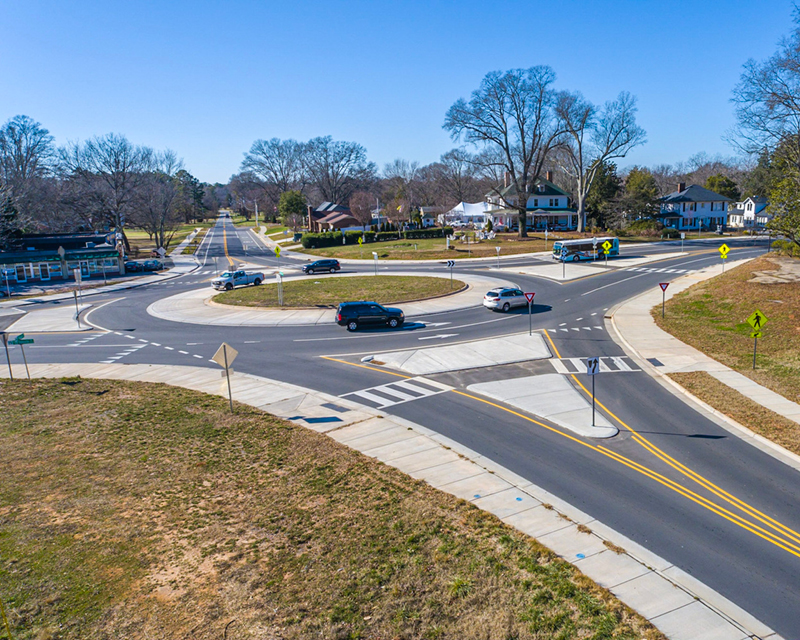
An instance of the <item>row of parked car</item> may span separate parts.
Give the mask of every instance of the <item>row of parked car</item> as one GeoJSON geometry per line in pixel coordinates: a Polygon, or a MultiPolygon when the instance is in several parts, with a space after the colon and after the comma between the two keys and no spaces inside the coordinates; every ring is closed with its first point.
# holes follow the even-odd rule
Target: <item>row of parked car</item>
{"type": "Polygon", "coordinates": [[[164,265],[160,260],[154,259],[148,259],[150,260],[138,261],[125,261],[125,269],[127,273],[147,271],[159,271],[164,269],[164,265]]]}

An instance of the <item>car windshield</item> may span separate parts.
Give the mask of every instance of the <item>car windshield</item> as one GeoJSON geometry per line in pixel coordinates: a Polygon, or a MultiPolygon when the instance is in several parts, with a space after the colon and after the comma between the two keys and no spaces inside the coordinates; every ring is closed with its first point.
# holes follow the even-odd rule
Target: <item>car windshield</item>
{"type": "Polygon", "coordinates": [[[230,272],[225,271],[227,272],[223,272],[220,277],[226,278],[228,277],[232,277],[233,274],[230,272]]]}

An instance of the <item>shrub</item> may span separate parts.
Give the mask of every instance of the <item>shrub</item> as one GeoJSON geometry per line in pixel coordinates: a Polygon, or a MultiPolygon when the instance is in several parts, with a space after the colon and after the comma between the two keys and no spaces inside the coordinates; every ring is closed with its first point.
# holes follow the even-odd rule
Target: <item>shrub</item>
{"type": "Polygon", "coordinates": [[[379,242],[391,240],[400,240],[400,233],[393,231],[382,231],[375,234],[375,240],[379,242]]]}
{"type": "Polygon", "coordinates": [[[663,228],[663,236],[670,239],[675,239],[680,238],[680,231],[676,229],[672,228],[663,228]]]}
{"type": "Polygon", "coordinates": [[[418,229],[405,231],[402,236],[406,239],[443,238],[444,236],[444,228],[430,228],[428,229],[418,229]]]}
{"type": "Polygon", "coordinates": [[[485,231],[488,232],[492,232],[493,230],[493,223],[491,218],[488,218],[485,225],[485,231]]]}

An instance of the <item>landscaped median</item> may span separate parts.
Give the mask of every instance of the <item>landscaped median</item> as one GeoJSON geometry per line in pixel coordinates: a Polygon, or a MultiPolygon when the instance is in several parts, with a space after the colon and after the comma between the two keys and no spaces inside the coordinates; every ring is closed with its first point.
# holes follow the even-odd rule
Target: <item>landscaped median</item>
{"type": "MultiPolygon", "coordinates": [[[[768,255],[748,262],[706,281],[697,284],[673,297],[666,303],[665,318],[661,319],[661,304],[652,310],[653,318],[660,327],[682,341],[763,386],[794,402],[800,402],[800,271],[800,260],[772,255],[768,255]],[[755,340],[751,335],[753,328],[746,320],[758,309],[767,319],[757,344],[755,370],[753,364],[755,340]]],[[[673,379],[703,401],[752,430],[800,454],[800,425],[763,408],[704,372],[670,374],[673,379]]]]}
{"type": "MultiPolygon", "coordinates": [[[[340,302],[347,301],[367,300],[385,304],[399,304],[444,296],[464,290],[467,285],[462,281],[436,277],[379,275],[375,276],[321,277],[286,281],[282,283],[283,293],[283,306],[289,308],[336,307],[340,302]]],[[[244,287],[221,293],[212,298],[215,303],[229,305],[253,307],[279,307],[278,283],[269,283],[256,287],[244,287]]]]}
{"type": "Polygon", "coordinates": [[[315,432],[238,403],[232,416],[226,399],[166,385],[77,378],[0,382],[4,406],[0,455],[5,480],[0,485],[0,590],[14,638],[252,638],[548,638],[552,637],[663,638],[649,623],[543,546],[489,514],[315,432]]]}

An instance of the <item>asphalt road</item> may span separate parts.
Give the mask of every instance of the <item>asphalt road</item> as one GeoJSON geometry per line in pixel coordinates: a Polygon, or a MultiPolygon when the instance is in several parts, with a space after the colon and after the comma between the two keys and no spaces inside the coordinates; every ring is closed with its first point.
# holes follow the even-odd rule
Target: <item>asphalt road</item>
{"type": "MultiPolygon", "coordinates": [[[[597,378],[596,399],[606,407],[606,416],[622,430],[615,438],[599,441],[580,438],[544,420],[515,413],[464,390],[471,383],[555,372],[547,361],[430,376],[457,390],[387,407],[384,411],[423,424],[494,460],[572,504],[685,570],[788,638],[800,631],[800,515],[796,507],[797,472],[734,436],[685,405],[657,381],[640,371],[606,373],[597,378]]],[[[296,269],[301,262],[283,257],[280,261],[246,230],[234,228],[228,219],[220,219],[196,255],[202,264],[194,274],[118,293],[94,295],[87,321],[110,332],[40,335],[27,351],[29,362],[98,362],[118,357],[117,361],[218,367],[209,360],[223,339],[240,351],[234,369],[342,396],[398,380],[396,375],[360,364],[361,356],[391,350],[444,345],[527,331],[527,310],[500,315],[481,308],[414,318],[401,331],[375,330],[350,334],[339,326],[225,327],[181,324],[150,317],[146,307],[159,298],[208,285],[215,262],[219,268],[242,261],[268,268],[296,269]]],[[[669,279],[669,274],[596,268],[585,277],[564,283],[504,272],[497,275],[536,293],[533,328],[545,332],[554,355],[564,358],[617,357],[626,355],[604,330],[603,314],[619,303],[669,279]]],[[[689,240],[685,244],[686,254],[642,266],[683,270],[719,264],[718,242],[689,240]]],[[[680,242],[622,249],[626,255],[670,254],[680,250],[680,242]]],[[[733,259],[762,254],[767,245],[727,240],[733,259]]],[[[494,262],[458,261],[454,272],[491,275],[494,262]]],[[[442,265],[403,265],[396,268],[384,260],[378,267],[383,271],[443,272],[442,265]]],[[[531,258],[507,258],[503,266],[531,265],[531,258]]],[[[586,375],[568,377],[583,394],[586,375]]],[[[373,266],[345,266],[344,270],[372,273],[373,266]]]]}

